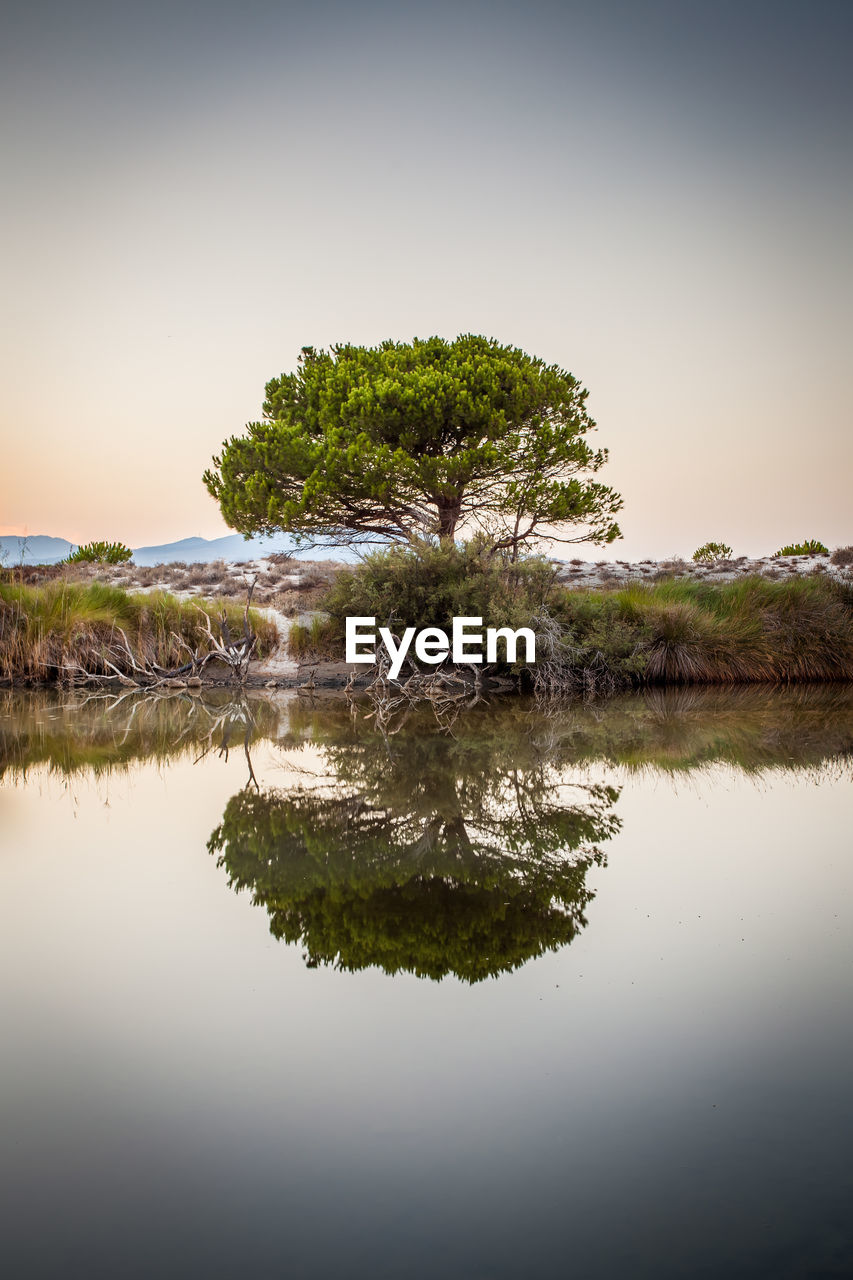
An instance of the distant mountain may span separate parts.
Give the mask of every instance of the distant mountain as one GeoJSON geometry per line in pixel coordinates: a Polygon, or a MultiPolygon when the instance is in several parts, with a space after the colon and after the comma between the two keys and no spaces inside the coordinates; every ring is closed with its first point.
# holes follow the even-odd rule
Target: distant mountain
{"type": "MultiPolygon", "coordinates": [[[[175,562],[192,563],[217,561],[236,562],[269,555],[274,552],[293,552],[293,538],[286,534],[280,534],[253,538],[247,541],[239,533],[211,540],[195,537],[184,539],[173,543],[142,547],[134,550],[133,558],[135,563],[141,566],[175,562]]],[[[311,559],[351,559],[341,548],[322,547],[293,554],[311,559]]]]}
{"type": "MultiPolygon", "coordinates": [[[[229,562],[241,561],[268,555],[274,552],[291,552],[300,558],[352,560],[353,556],[344,549],[333,547],[319,547],[315,549],[293,552],[294,541],[289,535],[280,534],[246,540],[239,533],[211,540],[193,536],[172,543],[136,548],[133,553],[134,564],[145,566],[176,562],[188,563],[209,563],[220,559],[229,562]]],[[[54,564],[67,557],[76,545],[65,539],[39,535],[30,536],[26,538],[6,535],[0,538],[0,564],[10,567],[20,564],[54,564]]]]}
{"type": "Polygon", "coordinates": [[[74,545],[66,539],[42,535],[24,537],[5,535],[0,537],[0,564],[8,568],[21,564],[53,564],[67,557],[74,545]]]}

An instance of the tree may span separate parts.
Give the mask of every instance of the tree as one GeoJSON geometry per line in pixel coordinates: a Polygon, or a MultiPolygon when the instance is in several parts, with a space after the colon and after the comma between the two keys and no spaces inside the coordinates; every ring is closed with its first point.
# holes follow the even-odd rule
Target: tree
{"type": "Polygon", "coordinates": [[[561,541],[607,543],[621,535],[614,518],[622,499],[611,489],[587,477],[604,466],[608,451],[592,449],[585,438],[595,425],[584,407],[588,394],[571,374],[492,339],[467,334],[451,342],[436,337],[407,344],[387,341],[374,348],[339,344],[327,352],[304,347],[296,371],[268,382],[262,422],[249,423],[246,435],[228,440],[203,478],[229,525],[249,535],[284,530],[308,540],[324,538],[347,544],[456,538],[461,532],[486,531],[493,548],[517,550],[545,532],[561,541]]]}

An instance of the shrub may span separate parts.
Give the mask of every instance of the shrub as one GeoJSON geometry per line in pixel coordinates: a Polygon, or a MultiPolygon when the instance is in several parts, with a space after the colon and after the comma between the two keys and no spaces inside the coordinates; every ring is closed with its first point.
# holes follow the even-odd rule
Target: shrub
{"type": "Polygon", "coordinates": [[[344,620],[347,615],[376,616],[380,625],[450,628],[452,616],[482,616],[485,626],[532,626],[537,634],[537,660],[530,677],[549,695],[552,690],[599,691],[639,684],[706,683],[850,679],[853,675],[853,590],[828,576],[781,575],[777,583],[753,576],[726,583],[682,577],[651,584],[640,580],[615,588],[590,590],[554,583],[554,569],[543,560],[508,564],[475,545],[426,547],[418,553],[397,548],[371,555],[361,566],[343,572],[318,605],[330,616],[290,632],[290,653],[297,658],[343,657],[344,620]]]}
{"type": "Polygon", "coordinates": [[[831,555],[831,563],[836,566],[847,567],[853,565],[853,545],[841,548],[837,548],[831,555]]]}
{"type": "Polygon", "coordinates": [[[65,559],[64,563],[95,563],[115,565],[125,563],[132,559],[132,550],[122,543],[118,542],[94,541],[78,547],[65,559]]]}
{"type": "Polygon", "coordinates": [[[807,540],[800,543],[786,545],[775,552],[772,558],[778,558],[784,556],[807,555],[829,555],[828,548],[822,543],[816,540],[807,540]]]}
{"type": "Polygon", "coordinates": [[[710,541],[695,550],[692,556],[693,562],[708,564],[730,558],[732,554],[732,547],[720,542],[710,541]]]}
{"type": "Polygon", "coordinates": [[[555,591],[555,570],[546,560],[536,557],[513,563],[490,551],[484,541],[475,538],[466,544],[424,545],[417,550],[395,547],[368,555],[359,567],[341,572],[320,606],[332,616],[342,651],[346,616],[376,616],[379,625],[437,627],[450,631],[453,616],[480,616],[484,627],[530,627],[532,618],[545,607],[555,591]]]}

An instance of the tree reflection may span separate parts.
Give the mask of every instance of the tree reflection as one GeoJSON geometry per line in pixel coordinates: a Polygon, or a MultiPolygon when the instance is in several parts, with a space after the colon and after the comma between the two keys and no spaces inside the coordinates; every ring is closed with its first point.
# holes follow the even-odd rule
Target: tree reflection
{"type": "Polygon", "coordinates": [[[272,934],[290,942],[302,941],[309,965],[329,964],[350,971],[376,964],[389,973],[405,971],[437,979],[452,973],[471,983],[517,967],[532,957],[567,944],[586,923],[585,910],[593,895],[585,880],[590,865],[604,862],[598,846],[619,827],[613,808],[619,792],[606,785],[566,783],[556,767],[529,737],[501,737],[480,718],[451,737],[420,721],[389,740],[340,718],[329,717],[320,733],[335,782],[322,788],[257,793],[247,789],[232,798],[208,845],[236,889],[251,889],[254,901],[268,910],[272,934]]]}

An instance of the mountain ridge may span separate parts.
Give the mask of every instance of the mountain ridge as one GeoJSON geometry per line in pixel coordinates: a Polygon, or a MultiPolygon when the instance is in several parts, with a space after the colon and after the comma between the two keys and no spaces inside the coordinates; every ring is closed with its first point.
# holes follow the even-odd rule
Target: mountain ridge
{"type": "MultiPolygon", "coordinates": [[[[133,562],[142,567],[168,563],[208,563],[218,560],[233,562],[261,557],[276,552],[287,552],[297,557],[347,560],[352,558],[345,548],[323,546],[301,551],[295,550],[293,537],[282,533],[245,540],[241,534],[237,533],[214,539],[193,536],[166,543],[133,548],[133,562]]],[[[66,539],[45,535],[1,535],[0,540],[0,563],[8,568],[18,565],[55,564],[67,557],[77,544],[66,539]]]]}

